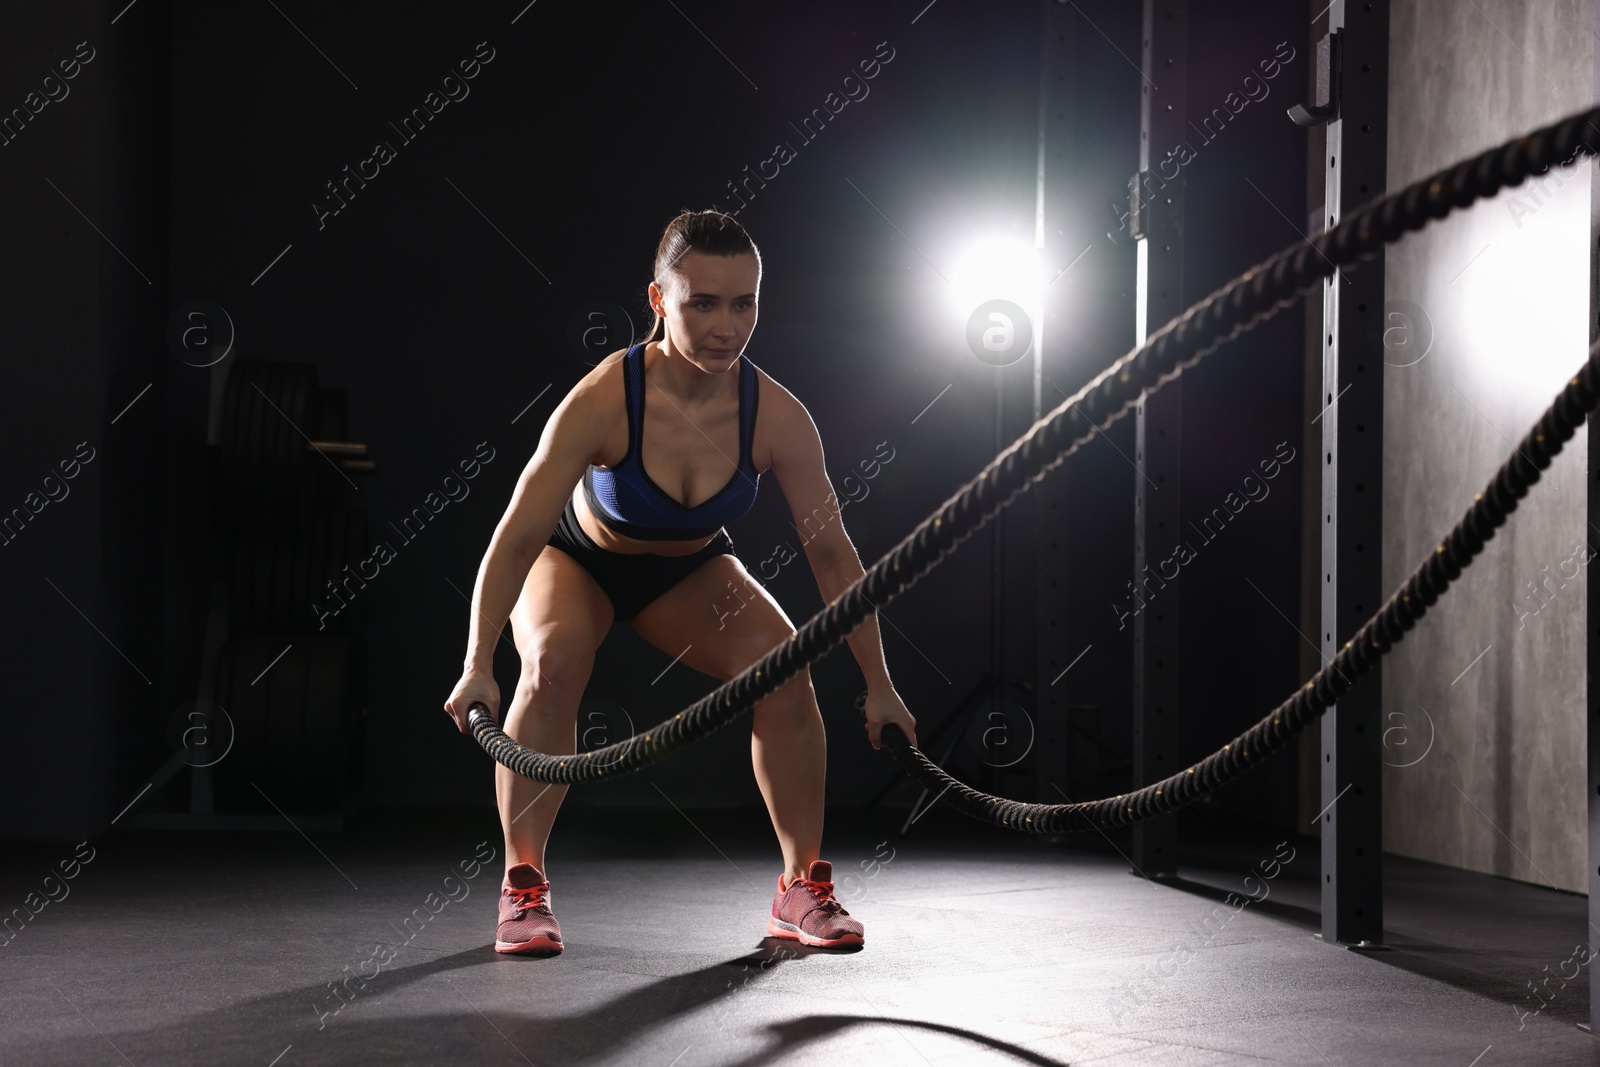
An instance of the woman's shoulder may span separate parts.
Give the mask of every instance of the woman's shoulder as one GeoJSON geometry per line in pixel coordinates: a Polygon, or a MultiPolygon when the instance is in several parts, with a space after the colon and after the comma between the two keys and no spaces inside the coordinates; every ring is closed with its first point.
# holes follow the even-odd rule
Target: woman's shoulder
{"type": "Polygon", "coordinates": [[[752,362],[751,367],[756,374],[758,385],[758,394],[761,401],[763,415],[769,412],[794,414],[805,410],[804,405],[786,388],[763,369],[752,362]]]}
{"type": "Polygon", "coordinates": [[[615,351],[601,359],[590,372],[588,376],[618,375],[625,358],[634,346],[629,346],[615,351]]]}
{"type": "Polygon", "coordinates": [[[758,431],[769,442],[784,442],[805,440],[815,434],[814,422],[803,402],[784,386],[760,368],[752,365],[758,376],[758,431]]]}
{"type": "Polygon", "coordinates": [[[581,378],[574,388],[583,388],[588,390],[614,388],[619,389],[622,379],[624,358],[631,349],[625,348],[611,353],[603,358],[581,378]]]}
{"type": "Polygon", "coordinates": [[[623,410],[625,396],[622,365],[627,349],[622,349],[603,358],[573,384],[559,406],[582,418],[590,419],[623,410]]]}

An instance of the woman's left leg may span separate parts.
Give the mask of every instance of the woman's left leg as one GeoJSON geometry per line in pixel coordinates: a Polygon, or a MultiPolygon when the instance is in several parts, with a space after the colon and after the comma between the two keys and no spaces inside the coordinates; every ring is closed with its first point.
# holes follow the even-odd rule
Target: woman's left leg
{"type": "MultiPolygon", "coordinates": [[[[795,632],[783,610],[749,574],[736,556],[726,554],[712,557],[644,609],[630,623],[642,637],[686,665],[723,681],[733,678],[795,632]]],[[[751,755],[756,779],[765,800],[785,861],[785,883],[807,875],[809,864],[819,858],[824,810],[826,755],[824,726],[808,670],[803,670],[754,706],[751,755]]]]}

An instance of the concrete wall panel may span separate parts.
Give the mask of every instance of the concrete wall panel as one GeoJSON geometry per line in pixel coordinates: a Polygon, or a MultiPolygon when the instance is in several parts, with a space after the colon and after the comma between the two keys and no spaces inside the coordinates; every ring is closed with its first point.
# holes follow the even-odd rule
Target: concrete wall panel
{"type": "MultiPolygon", "coordinates": [[[[1580,433],[1488,546],[1480,559],[1390,658],[1384,674],[1385,848],[1402,854],[1578,891],[1586,887],[1584,566],[1600,535],[1586,536],[1584,489],[1585,441],[1580,433]]],[[[1584,358],[1588,335],[1590,163],[1543,176],[1431,228],[1388,252],[1385,364],[1384,585],[1391,589],[1426,557],[1584,358]]],[[[1392,189],[1516,134],[1587,106],[1594,98],[1595,0],[1396,0],[1392,8],[1388,177],[1392,189]]]]}

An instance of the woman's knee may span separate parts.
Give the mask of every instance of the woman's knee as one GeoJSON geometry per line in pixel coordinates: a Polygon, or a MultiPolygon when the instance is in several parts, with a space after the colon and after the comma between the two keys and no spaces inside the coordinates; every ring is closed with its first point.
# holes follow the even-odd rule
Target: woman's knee
{"type": "Polygon", "coordinates": [[[594,650],[583,635],[561,626],[541,628],[521,651],[521,672],[518,685],[520,691],[541,697],[541,703],[581,693],[588,683],[594,660],[594,650]]]}
{"type": "Polygon", "coordinates": [[[815,705],[815,692],[809,668],[805,666],[778,685],[763,701],[803,708],[815,705]]]}
{"type": "Polygon", "coordinates": [[[779,686],[777,692],[799,697],[814,693],[809,667],[804,667],[779,686]]]}
{"type": "Polygon", "coordinates": [[[772,725],[783,724],[784,729],[799,728],[821,723],[821,714],[808,670],[802,670],[782,683],[774,692],[761,699],[755,706],[752,723],[757,731],[772,725]]]}

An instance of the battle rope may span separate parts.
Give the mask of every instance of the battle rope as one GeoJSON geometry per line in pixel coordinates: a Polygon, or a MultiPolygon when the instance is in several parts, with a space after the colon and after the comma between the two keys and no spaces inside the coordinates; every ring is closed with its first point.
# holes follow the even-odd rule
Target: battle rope
{"type": "MultiPolygon", "coordinates": [[[[1224,343],[1275,314],[1337,270],[1371,257],[1412,231],[1555,165],[1567,165],[1591,150],[1579,135],[1585,128],[1600,133],[1600,108],[1591,109],[1487,151],[1348,214],[1341,223],[1251,269],[1185,311],[1041,419],[790,638],[735,677],[653,729],[586,753],[558,756],[532,751],[506,736],[480,701],[469,707],[468,724],[474,738],[496,760],[526,778],[561,784],[589,782],[643,768],[723,727],[845,639],[867,615],[893,600],[1028,487],[1132,408],[1143,393],[1155,391],[1224,343]]],[[[1192,767],[1129,794],[1082,803],[1032,804],[986,795],[951,778],[908,743],[900,729],[886,725],[880,736],[907,773],[949,797],[957,810],[995,824],[1029,832],[1056,833],[1129,823],[1172,811],[1250,770],[1328,707],[1404,635],[1480,550],[1600,398],[1599,346],[1436,551],[1308,684],[1250,729],[1192,767]]]]}
{"type": "Polygon", "coordinates": [[[906,772],[931,789],[945,790],[953,805],[968,814],[1018,830],[1053,833],[1129,823],[1176,810],[1258,765],[1329,707],[1404,636],[1477,555],[1591,410],[1600,404],[1600,344],[1589,349],[1589,357],[1445,539],[1385,603],[1303,687],[1249,729],[1191,767],[1126,795],[1087,802],[1049,805],[1023,803],[981,793],[952,778],[908,743],[898,726],[881,734],[906,772]]]}

